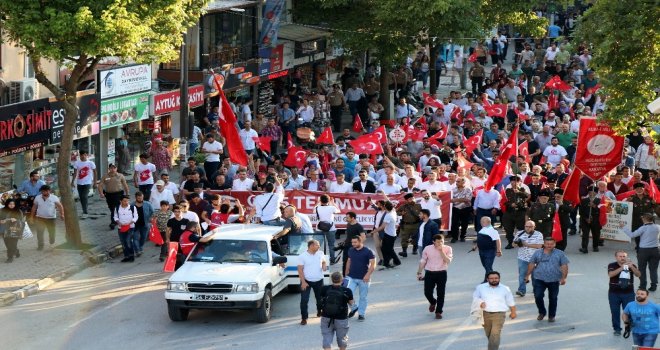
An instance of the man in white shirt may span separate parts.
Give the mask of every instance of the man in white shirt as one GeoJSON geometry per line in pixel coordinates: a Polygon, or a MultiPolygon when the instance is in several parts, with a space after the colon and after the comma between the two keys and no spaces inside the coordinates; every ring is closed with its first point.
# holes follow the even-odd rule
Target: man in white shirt
{"type": "Polygon", "coordinates": [[[429,219],[435,221],[439,228],[441,225],[441,217],[442,219],[441,208],[442,202],[439,198],[436,193],[422,188],[421,195],[422,193],[422,199],[419,203],[423,209],[429,210],[430,214],[429,219]]]}
{"type": "Polygon", "coordinates": [[[252,179],[247,177],[247,171],[244,169],[240,169],[238,172],[238,178],[233,180],[232,185],[232,190],[237,191],[248,191],[252,189],[252,184],[253,186],[254,180],[252,179]]]}
{"type": "MultiPolygon", "coordinates": [[[[256,138],[260,135],[253,129],[251,129],[251,122],[245,122],[245,128],[239,131],[239,136],[244,148],[247,154],[251,154],[255,151],[256,146],[254,138],[256,138]]],[[[212,174],[212,173],[208,175],[210,176],[212,174]]]]}
{"type": "Polygon", "coordinates": [[[475,213],[475,231],[479,232],[481,229],[481,218],[485,216],[489,217],[489,220],[493,221],[497,212],[500,208],[500,202],[501,196],[499,192],[491,188],[487,192],[485,189],[481,189],[477,192],[475,200],[473,206],[475,213]]]}
{"type": "Polygon", "coordinates": [[[483,313],[483,325],[488,341],[488,349],[499,349],[501,331],[506,318],[506,311],[510,309],[510,318],[513,319],[517,318],[516,308],[512,293],[507,286],[500,284],[500,274],[496,271],[491,271],[486,275],[487,283],[479,284],[473,294],[473,312],[481,310],[483,313]],[[476,304],[477,310],[474,309],[476,304]]]}
{"type": "Polygon", "coordinates": [[[401,123],[403,118],[406,118],[414,116],[418,111],[415,107],[407,103],[406,98],[402,97],[399,100],[399,104],[396,105],[396,116],[397,122],[401,123]]]}
{"type": "Polygon", "coordinates": [[[210,133],[206,135],[206,142],[202,146],[201,153],[205,154],[204,171],[205,169],[206,176],[210,177],[216,172],[220,165],[220,155],[223,154],[223,147],[220,142],[216,141],[213,134],[210,133]]]}
{"type": "Polygon", "coordinates": [[[252,121],[252,113],[250,108],[249,105],[251,102],[251,100],[246,98],[243,102],[240,108],[240,113],[243,123],[247,123],[252,121]]]}
{"type": "Polygon", "coordinates": [[[451,190],[448,185],[447,182],[443,182],[437,181],[437,173],[433,172],[430,172],[427,177],[427,181],[423,182],[419,185],[420,190],[426,190],[430,192],[435,193],[441,191],[449,191],[451,190]]]}
{"type": "Polygon", "coordinates": [[[340,173],[336,175],[336,181],[334,181],[330,184],[329,191],[331,193],[353,193],[352,184],[345,181],[345,177],[344,174],[340,173]]]}
{"type": "Polygon", "coordinates": [[[303,103],[296,112],[302,120],[303,123],[309,124],[313,121],[314,117],[314,109],[313,107],[309,105],[309,101],[307,99],[303,99],[303,103]]]}
{"type": "Polygon", "coordinates": [[[415,179],[415,183],[417,184],[421,184],[422,180],[420,176],[416,173],[413,165],[409,164],[408,164],[404,166],[404,170],[405,174],[401,176],[400,177],[398,183],[402,188],[403,188],[407,187],[409,178],[410,179],[415,179]]]}
{"type": "Polygon", "coordinates": [[[386,183],[380,184],[378,188],[378,190],[383,191],[384,194],[396,194],[400,193],[401,189],[400,185],[395,183],[394,180],[394,174],[390,174],[386,176],[386,183]]]}
{"type": "Polygon", "coordinates": [[[381,208],[384,212],[382,219],[380,219],[381,224],[373,229],[372,235],[379,235],[382,241],[381,249],[383,257],[383,268],[392,268],[400,265],[401,262],[394,250],[394,245],[396,238],[396,229],[397,215],[392,203],[388,201],[386,201],[381,208]],[[392,259],[393,265],[389,265],[392,259]]]}
{"type": "Polygon", "coordinates": [[[361,99],[366,97],[365,93],[364,93],[363,89],[359,88],[357,83],[353,83],[351,87],[346,90],[345,96],[345,100],[349,106],[349,109],[352,117],[358,114],[358,104],[361,99]]]}
{"type": "Polygon", "coordinates": [[[562,160],[566,158],[567,154],[565,148],[558,144],[558,140],[555,136],[551,140],[551,145],[546,147],[544,151],[543,150],[543,154],[546,158],[546,161],[554,167],[561,163],[562,160]]]}
{"type": "Polygon", "coordinates": [[[177,204],[173,194],[170,190],[166,188],[163,180],[159,180],[155,183],[156,191],[151,192],[151,197],[149,201],[154,208],[160,208],[160,201],[167,201],[171,205],[177,204]]]}
{"type": "Polygon", "coordinates": [[[167,173],[162,173],[161,176],[161,180],[162,180],[164,184],[164,188],[170,190],[175,198],[175,200],[180,191],[178,187],[175,183],[169,181],[169,174],[167,173]]]}
{"type": "Polygon", "coordinates": [[[262,224],[272,226],[283,226],[283,221],[281,217],[280,205],[284,199],[284,194],[280,184],[278,183],[277,192],[275,187],[276,186],[269,182],[264,187],[264,193],[259,195],[254,198],[254,207],[256,210],[255,216],[262,224]]]}
{"type": "Polygon", "coordinates": [[[35,229],[38,241],[38,246],[37,250],[43,250],[44,242],[43,234],[45,229],[47,229],[49,234],[49,242],[51,246],[55,243],[56,225],[57,212],[59,212],[63,221],[64,219],[64,210],[59,198],[51,193],[50,185],[42,185],[39,190],[41,195],[37,195],[34,199],[31,211],[31,215],[34,219],[34,229],[35,229]]]}
{"type": "Polygon", "coordinates": [[[155,179],[155,174],[157,170],[154,164],[148,162],[148,156],[144,154],[139,155],[140,161],[135,164],[133,178],[135,187],[138,187],[140,192],[143,192],[145,200],[149,200],[151,192],[155,179]]]}
{"type": "Polygon", "coordinates": [[[77,190],[83,213],[80,219],[85,219],[87,214],[89,190],[96,184],[97,175],[95,163],[87,159],[88,155],[86,151],[80,151],[80,159],[74,163],[74,173],[72,179],[71,186],[77,185],[77,190]]]}
{"type": "Polygon", "coordinates": [[[298,256],[298,264],[297,268],[301,286],[301,300],[300,304],[301,312],[301,325],[306,325],[308,316],[308,304],[311,290],[313,290],[316,301],[317,317],[320,317],[322,307],[321,290],[323,286],[323,271],[327,271],[328,267],[323,253],[320,249],[320,243],[316,240],[307,241],[308,249],[298,256]]]}

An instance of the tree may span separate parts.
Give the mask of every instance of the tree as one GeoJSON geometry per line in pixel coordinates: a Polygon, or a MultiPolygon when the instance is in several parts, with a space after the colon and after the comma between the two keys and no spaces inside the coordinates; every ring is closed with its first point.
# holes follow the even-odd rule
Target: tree
{"type": "Polygon", "coordinates": [[[578,42],[584,41],[591,45],[591,53],[593,57],[589,67],[595,70],[602,86],[601,92],[607,96],[607,107],[602,118],[618,131],[624,133],[634,130],[641,124],[660,124],[660,115],[650,115],[645,106],[656,98],[655,91],[660,80],[660,55],[660,8],[656,2],[645,0],[620,1],[616,0],[599,0],[583,15],[577,25],[575,35],[578,42]]]}
{"type": "Polygon", "coordinates": [[[66,114],[57,168],[61,200],[66,212],[65,225],[68,243],[77,247],[82,246],[81,234],[69,177],[69,155],[72,149],[75,125],[77,119],[76,92],[84,77],[95,71],[97,65],[102,58],[110,56],[118,57],[122,60],[143,63],[170,61],[178,56],[177,48],[181,45],[184,32],[197,21],[208,0],[168,0],[146,1],[96,0],[66,0],[30,1],[0,0],[1,23],[4,34],[10,42],[24,49],[33,64],[36,79],[48,89],[63,104],[66,114]],[[47,77],[41,64],[42,59],[51,60],[71,68],[70,78],[60,87],[47,77]]]}

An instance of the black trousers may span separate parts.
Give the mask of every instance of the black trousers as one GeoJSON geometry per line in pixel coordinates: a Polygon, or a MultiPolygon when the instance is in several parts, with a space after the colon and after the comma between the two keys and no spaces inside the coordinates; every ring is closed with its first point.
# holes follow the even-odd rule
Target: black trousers
{"type": "Polygon", "coordinates": [[[394,246],[396,238],[396,236],[391,236],[385,233],[382,239],[382,245],[381,249],[383,256],[383,265],[387,267],[390,266],[390,260],[392,260],[395,265],[400,265],[401,262],[396,254],[394,250],[394,246]]]}
{"type": "Polygon", "coordinates": [[[110,211],[110,224],[114,226],[115,224],[114,218],[114,214],[117,208],[120,204],[121,196],[124,194],[123,191],[119,191],[121,192],[114,192],[112,193],[108,192],[104,192],[104,193],[106,200],[107,205],[110,211]]]}
{"type": "Polygon", "coordinates": [[[649,271],[651,283],[652,286],[657,286],[658,282],[658,274],[657,272],[660,259],[660,253],[658,248],[639,248],[637,254],[638,262],[638,266],[641,273],[640,280],[639,288],[646,288],[647,284],[647,265],[649,271]]]}
{"type": "Polygon", "coordinates": [[[311,292],[313,289],[316,302],[316,308],[317,312],[321,311],[322,304],[321,293],[324,284],[322,279],[318,281],[312,282],[305,280],[308,285],[306,289],[301,291],[301,300],[300,304],[301,314],[301,318],[305,320],[308,318],[308,304],[311,292]]]}
{"type": "Polygon", "coordinates": [[[343,112],[343,106],[339,105],[341,106],[331,106],[331,111],[330,111],[333,128],[335,132],[341,131],[341,119],[343,112]]]}
{"type": "Polygon", "coordinates": [[[483,82],[484,78],[482,77],[473,77],[471,78],[472,90],[473,94],[477,94],[481,89],[483,85],[483,82]]]}
{"type": "Polygon", "coordinates": [[[514,239],[514,233],[524,229],[525,214],[525,210],[514,210],[508,209],[502,216],[502,224],[506,233],[506,237],[508,244],[512,244],[514,239]]]}
{"type": "Polygon", "coordinates": [[[472,213],[473,208],[469,206],[462,209],[452,208],[451,236],[454,239],[463,239],[466,237],[466,233],[472,213]],[[460,230],[460,238],[459,235],[459,228],[460,230]]]}
{"type": "Polygon", "coordinates": [[[430,271],[426,270],[424,278],[424,294],[430,304],[436,304],[436,313],[442,313],[444,304],[445,294],[445,290],[447,279],[447,270],[439,271],[430,271]],[[434,298],[434,291],[437,287],[437,298],[434,298]]]}
{"type": "Polygon", "coordinates": [[[7,257],[10,259],[18,255],[19,251],[17,247],[18,238],[6,237],[3,238],[5,245],[7,249],[7,257]]]}
{"type": "MultiPolygon", "coordinates": [[[[600,239],[601,230],[602,228],[599,223],[591,222],[593,223],[588,223],[585,221],[581,221],[582,241],[582,249],[587,249],[589,241],[589,235],[591,232],[592,238],[592,242],[593,248],[598,248],[598,243],[600,239]]],[[[599,220],[596,217],[595,220],[599,220]]]]}

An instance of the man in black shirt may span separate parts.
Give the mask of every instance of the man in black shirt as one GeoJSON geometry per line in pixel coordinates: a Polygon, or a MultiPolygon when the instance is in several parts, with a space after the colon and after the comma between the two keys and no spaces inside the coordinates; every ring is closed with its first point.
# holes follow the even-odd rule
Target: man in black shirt
{"type": "Polygon", "coordinates": [[[342,255],[343,266],[342,267],[342,271],[345,271],[346,265],[348,258],[348,250],[352,247],[351,242],[351,238],[358,236],[364,243],[366,240],[366,234],[364,229],[362,225],[357,222],[356,216],[356,212],[347,212],[346,215],[347,224],[346,231],[346,238],[341,246],[343,254],[342,255]]]}
{"type": "Polygon", "coordinates": [[[187,200],[190,200],[190,195],[194,192],[195,188],[201,188],[205,190],[210,189],[210,185],[206,180],[202,179],[200,175],[196,170],[191,173],[191,178],[186,181],[183,188],[183,193],[187,200]]]}
{"type": "Polygon", "coordinates": [[[628,257],[626,252],[622,250],[616,250],[615,255],[616,261],[608,265],[609,286],[608,297],[612,318],[612,324],[614,331],[614,335],[621,336],[620,312],[627,304],[635,300],[634,283],[634,276],[640,277],[641,273],[637,267],[628,257]]]}
{"type": "MultiPolygon", "coordinates": [[[[190,220],[183,218],[182,214],[182,210],[180,205],[174,205],[172,210],[173,210],[174,217],[169,219],[167,223],[167,227],[165,244],[162,246],[167,247],[169,242],[178,242],[181,235],[186,228],[187,224],[190,220]]],[[[167,248],[164,249],[167,250],[167,248]]]]}
{"type": "Polygon", "coordinates": [[[284,208],[284,216],[285,220],[281,231],[274,235],[273,239],[277,239],[281,246],[285,246],[288,245],[288,234],[294,234],[300,235],[302,228],[302,222],[296,215],[296,207],[292,205],[289,205],[284,208]]]}
{"type": "Polygon", "coordinates": [[[188,160],[188,166],[183,169],[182,172],[182,177],[186,179],[188,175],[192,175],[192,172],[195,171],[199,174],[201,179],[206,179],[206,175],[204,169],[196,164],[196,161],[194,157],[189,157],[188,160]]]}
{"type": "Polygon", "coordinates": [[[323,287],[321,291],[322,305],[321,329],[322,337],[323,349],[331,349],[333,340],[336,334],[339,349],[346,349],[348,345],[348,305],[354,305],[352,290],[342,286],[343,278],[341,272],[333,272],[331,276],[332,285],[323,287]]]}

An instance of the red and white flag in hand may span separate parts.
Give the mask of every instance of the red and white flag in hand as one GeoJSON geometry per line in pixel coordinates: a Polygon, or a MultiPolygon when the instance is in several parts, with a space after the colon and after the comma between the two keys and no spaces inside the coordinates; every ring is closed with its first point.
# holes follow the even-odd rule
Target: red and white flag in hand
{"type": "Polygon", "coordinates": [[[441,125],[439,131],[435,134],[431,136],[434,139],[439,140],[443,140],[447,137],[448,131],[448,127],[444,125],[441,125]]]}
{"type": "Polygon", "coordinates": [[[563,183],[561,187],[564,191],[563,200],[571,203],[575,206],[580,204],[579,185],[582,173],[579,168],[575,167],[572,171],[567,179],[563,183]]]}
{"type": "Polygon", "coordinates": [[[302,147],[295,146],[288,149],[288,154],[285,160],[284,165],[288,167],[292,167],[294,166],[301,170],[304,166],[306,161],[307,155],[307,151],[302,147]]]}
{"type": "Polygon", "coordinates": [[[494,104],[490,106],[484,106],[484,110],[486,111],[488,116],[496,117],[500,117],[502,118],[506,117],[507,109],[507,105],[505,104],[494,104]]]}
{"type": "Polygon", "coordinates": [[[557,74],[550,79],[546,82],[545,87],[551,89],[555,90],[566,91],[571,89],[570,85],[569,85],[563,81],[561,79],[557,74]]]}
{"type": "Polygon", "coordinates": [[[601,88],[601,84],[597,83],[594,87],[588,88],[585,91],[585,96],[584,94],[585,101],[589,99],[590,96],[594,94],[601,88]]]}
{"type": "Polygon", "coordinates": [[[626,192],[617,194],[615,196],[617,201],[623,201],[630,197],[632,197],[635,193],[634,189],[626,192]]]}
{"type": "Polygon", "coordinates": [[[553,223],[552,233],[551,235],[555,242],[559,242],[563,240],[562,230],[561,223],[559,217],[558,211],[556,211],[554,216],[553,223]]]}
{"type": "Polygon", "coordinates": [[[168,246],[168,255],[164,265],[164,272],[174,272],[176,264],[176,259],[178,251],[178,247],[179,243],[177,242],[170,242],[168,246]]]}
{"type": "Polygon", "coordinates": [[[509,164],[509,159],[517,153],[518,143],[517,145],[518,133],[518,126],[516,126],[512,132],[503,150],[493,166],[484,187],[487,191],[499,183],[502,179],[507,171],[507,168],[509,164]]]}
{"type": "Polygon", "coordinates": [[[269,137],[267,136],[264,136],[260,137],[252,137],[253,141],[254,141],[257,148],[270,154],[271,152],[271,148],[270,141],[273,140],[269,137]]]}
{"type": "Polygon", "coordinates": [[[292,135],[289,133],[287,133],[287,149],[290,149],[295,146],[294,145],[292,138],[292,135]]]}
{"type": "Polygon", "coordinates": [[[371,132],[370,135],[374,135],[378,138],[378,142],[381,144],[387,144],[388,140],[387,139],[387,134],[386,129],[384,125],[381,125],[381,126],[371,132]]]}
{"type": "Polygon", "coordinates": [[[469,171],[472,168],[473,164],[474,163],[470,162],[463,157],[463,156],[459,154],[456,161],[457,163],[457,169],[465,169],[469,171]]]}
{"type": "Polygon", "coordinates": [[[237,121],[236,117],[216,77],[214,75],[214,82],[219,94],[219,122],[220,132],[228,144],[233,146],[227,148],[231,162],[244,166],[247,166],[248,162],[247,154],[241,141],[240,138],[237,127],[235,125],[237,121]]]}
{"type": "Polygon", "coordinates": [[[559,104],[557,95],[553,93],[550,93],[548,97],[548,112],[553,111],[559,107],[559,104]]]}
{"type": "Polygon", "coordinates": [[[423,97],[424,105],[434,108],[440,108],[444,109],[444,105],[438,101],[431,95],[424,92],[422,93],[423,97]]]}
{"type": "Polygon", "coordinates": [[[531,158],[529,155],[529,148],[528,143],[529,142],[525,141],[521,143],[520,143],[518,148],[518,152],[520,156],[524,156],[525,158],[525,162],[529,163],[531,162],[531,158]]]}
{"type": "Polygon", "coordinates": [[[421,125],[423,130],[427,130],[428,129],[428,125],[426,119],[427,118],[423,115],[419,117],[421,118],[416,119],[418,120],[413,124],[416,124],[421,125]]]}
{"type": "Polygon", "coordinates": [[[500,191],[499,190],[500,194],[501,197],[499,203],[501,210],[504,213],[506,213],[506,204],[508,201],[508,199],[506,195],[506,190],[504,186],[501,186],[500,191]]]}
{"type": "Polygon", "coordinates": [[[523,122],[529,120],[529,116],[525,113],[524,112],[519,110],[519,108],[514,108],[514,112],[516,113],[519,122],[523,122]]]}
{"type": "Polygon", "coordinates": [[[412,140],[417,141],[423,141],[424,138],[427,137],[427,131],[422,129],[421,130],[413,129],[411,132],[412,135],[411,136],[412,140]]]}
{"type": "Polygon", "coordinates": [[[653,199],[655,203],[660,203],[660,193],[654,180],[650,180],[649,183],[649,196],[653,199]]]}
{"type": "Polygon", "coordinates": [[[334,139],[331,127],[327,126],[322,132],[316,140],[317,145],[318,144],[334,144],[334,139]]]}
{"type": "MultiPolygon", "coordinates": [[[[462,111],[460,107],[456,106],[455,106],[452,111],[450,115],[450,119],[461,119],[461,115],[462,111]]],[[[460,125],[460,122],[459,123],[460,125]]]]}
{"type": "Polygon", "coordinates": [[[371,133],[363,135],[354,140],[348,142],[354,149],[357,154],[365,154],[376,155],[384,153],[378,137],[376,134],[371,133]]]}
{"type": "Polygon", "coordinates": [[[469,138],[465,141],[464,142],[464,146],[467,153],[468,157],[471,157],[473,152],[483,141],[483,129],[480,130],[474,135],[469,138]]]}
{"type": "Polygon", "coordinates": [[[352,129],[355,133],[356,132],[360,133],[364,131],[364,127],[360,117],[359,115],[355,115],[352,129]]]}
{"type": "Polygon", "coordinates": [[[485,107],[489,107],[493,104],[489,101],[488,96],[486,93],[483,93],[482,96],[482,105],[485,107]]]}

